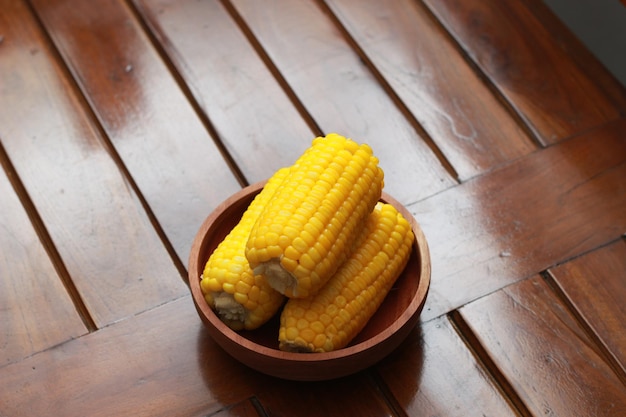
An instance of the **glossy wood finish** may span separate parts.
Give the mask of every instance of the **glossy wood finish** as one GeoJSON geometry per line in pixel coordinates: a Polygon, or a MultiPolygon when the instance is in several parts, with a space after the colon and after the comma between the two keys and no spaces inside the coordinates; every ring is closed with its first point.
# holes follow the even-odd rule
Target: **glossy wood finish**
{"type": "Polygon", "coordinates": [[[98,2],[34,1],[38,14],[50,29],[50,34],[86,97],[108,137],[123,160],[126,168],[136,183],[182,262],[188,258],[190,245],[188,236],[195,232],[206,215],[207,207],[212,208],[239,189],[239,184],[204,125],[202,115],[196,114],[194,108],[169,72],[138,21],[134,17],[131,9],[122,3],[98,2]],[[78,43],[75,37],[76,28],[86,28],[78,43]]]}
{"type": "Polygon", "coordinates": [[[0,415],[266,416],[371,415],[623,416],[626,412],[626,342],[624,335],[626,283],[626,91],[540,1],[353,1],[141,0],[0,0],[0,341],[0,415]],[[405,342],[379,363],[348,377],[313,383],[285,381],[256,372],[235,360],[210,337],[195,309],[185,282],[190,248],[201,221],[227,197],[294,160],[315,135],[335,130],[372,143],[387,171],[386,191],[406,205],[419,223],[431,248],[432,284],[423,312],[405,342]]]}
{"type": "Polygon", "coordinates": [[[471,332],[484,351],[497,370],[496,378],[507,390],[513,390],[512,400],[521,410],[527,409],[534,415],[623,415],[626,411],[626,387],[610,366],[602,352],[588,336],[572,314],[541,278],[532,278],[499,291],[460,309],[460,316],[466,333],[471,332]]]}
{"type": "Polygon", "coordinates": [[[436,143],[463,181],[507,161],[531,152],[535,148],[530,138],[524,134],[523,129],[498,101],[498,97],[471,67],[472,63],[466,61],[456,46],[442,30],[441,26],[421,3],[409,0],[391,2],[386,8],[380,8],[379,3],[374,0],[363,2],[332,0],[329,5],[361,49],[361,54],[370,59],[377,70],[436,143]]]}
{"type": "Polygon", "coordinates": [[[2,348],[0,352],[0,364],[5,365],[73,338],[86,334],[87,330],[46,251],[8,179],[3,172],[0,176],[0,230],[0,244],[2,248],[12,248],[11,252],[3,249],[0,256],[0,269],[2,276],[0,283],[0,304],[8,314],[4,313],[0,325],[0,331],[3,336],[2,348]]]}
{"type": "Polygon", "coordinates": [[[380,159],[381,166],[385,172],[386,189],[403,203],[410,203],[442,190],[452,185],[454,180],[437,159],[428,144],[412,124],[411,118],[406,118],[369,69],[361,61],[359,56],[344,38],[331,19],[313,2],[273,1],[269,4],[249,0],[233,2],[236,10],[262,45],[269,57],[319,126],[323,132],[340,132],[368,143],[380,159]],[[389,137],[393,137],[394,145],[403,149],[403,155],[400,159],[393,147],[389,147],[389,137]],[[296,53],[303,48],[308,52],[304,55],[296,53]]]}
{"type": "Polygon", "coordinates": [[[176,71],[200,108],[207,115],[229,153],[249,183],[253,183],[268,178],[277,169],[294,161],[309,144],[317,129],[301,108],[292,103],[289,90],[285,91],[233,20],[219,1],[172,0],[157,1],[134,0],[134,4],[142,13],[146,23],[150,26],[176,71]]]}
{"type": "Polygon", "coordinates": [[[620,235],[626,228],[626,150],[623,134],[626,128],[626,120],[621,120],[520,159],[488,175],[480,177],[409,207],[422,226],[428,240],[433,260],[433,279],[424,317],[428,319],[437,316],[506,285],[592,249],[620,235]]]}
{"type": "Polygon", "coordinates": [[[622,379],[626,381],[626,334],[624,327],[623,319],[626,315],[626,280],[614,278],[621,277],[626,269],[626,241],[621,239],[606,246],[583,255],[579,258],[550,269],[549,272],[558,287],[580,315],[580,319],[592,334],[597,334],[601,345],[613,363],[622,379]]]}
{"type": "Polygon", "coordinates": [[[405,410],[408,415],[437,415],[455,417],[474,415],[515,416],[515,410],[507,401],[489,375],[482,367],[455,329],[453,324],[446,316],[441,316],[417,327],[402,347],[392,356],[381,362],[377,369],[397,404],[398,408],[405,410]]]}
{"type": "Polygon", "coordinates": [[[598,78],[598,62],[577,43],[541,0],[528,0],[511,4],[495,0],[473,0],[461,2],[452,0],[424,0],[428,5],[489,80],[510,104],[542,143],[550,144],[624,116],[626,109],[626,98],[623,87],[602,69],[603,77],[598,78]]]}
{"type": "Polygon", "coordinates": [[[3,81],[3,92],[0,96],[0,134],[3,146],[60,255],[63,266],[68,272],[95,325],[101,327],[184,295],[186,290],[181,280],[171,280],[178,272],[161,241],[137,193],[119,166],[119,160],[95,122],[89,109],[46,36],[26,5],[21,2],[11,1],[2,6],[3,58],[0,62],[0,76],[3,81]]]}

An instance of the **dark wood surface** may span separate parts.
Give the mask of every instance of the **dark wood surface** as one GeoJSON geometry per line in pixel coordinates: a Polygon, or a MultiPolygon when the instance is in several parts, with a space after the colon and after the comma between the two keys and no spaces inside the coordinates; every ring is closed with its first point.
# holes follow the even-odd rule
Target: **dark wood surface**
{"type": "Polygon", "coordinates": [[[497,0],[292,1],[214,0],[0,0],[0,415],[128,416],[625,416],[626,407],[626,91],[540,0],[505,2],[497,0]],[[195,311],[186,282],[189,249],[201,223],[216,206],[243,186],[265,179],[275,170],[292,162],[315,136],[335,131],[372,145],[386,173],[385,190],[403,203],[419,222],[431,247],[432,285],[419,323],[401,346],[375,366],[342,379],[313,383],[285,381],[260,374],[235,361],[210,338],[195,311]]]}

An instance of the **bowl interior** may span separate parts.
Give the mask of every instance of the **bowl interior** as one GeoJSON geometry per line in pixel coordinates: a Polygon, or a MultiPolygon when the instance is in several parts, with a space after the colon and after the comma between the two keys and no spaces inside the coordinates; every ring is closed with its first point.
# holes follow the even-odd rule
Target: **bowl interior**
{"type": "MultiPolygon", "coordinates": [[[[416,234],[410,258],[407,265],[378,310],[363,329],[344,350],[376,337],[385,332],[392,332],[398,325],[398,321],[412,304],[415,311],[410,313],[419,313],[424,302],[428,286],[429,274],[424,274],[424,255],[427,251],[425,240],[417,224],[411,214],[400,204],[384,192],[382,201],[393,204],[411,223],[416,234]],[[416,294],[419,289],[420,295],[416,305],[416,294]]],[[[202,297],[197,296],[199,284],[199,278],[211,253],[237,223],[252,200],[261,189],[264,183],[260,183],[249,186],[237,193],[220,205],[204,223],[193,245],[190,264],[189,278],[196,304],[206,303],[202,297]]],[[[279,324],[279,313],[273,319],[256,330],[235,332],[224,329],[225,325],[220,322],[218,317],[209,308],[203,308],[200,314],[204,314],[203,320],[209,320],[211,324],[221,327],[232,338],[242,337],[251,343],[278,351],[277,337],[279,324]]],[[[300,356],[304,354],[293,353],[292,355],[300,356]]],[[[287,352],[280,352],[284,357],[287,352]]],[[[405,317],[406,321],[411,317],[405,317]]]]}

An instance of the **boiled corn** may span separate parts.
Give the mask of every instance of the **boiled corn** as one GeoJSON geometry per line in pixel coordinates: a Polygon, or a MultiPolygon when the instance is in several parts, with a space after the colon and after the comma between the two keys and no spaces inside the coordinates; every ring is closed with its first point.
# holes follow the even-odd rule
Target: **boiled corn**
{"type": "Polygon", "coordinates": [[[361,145],[336,133],[314,139],[312,145],[293,165],[287,177],[263,211],[252,229],[246,248],[246,256],[255,273],[264,275],[271,287],[291,298],[301,298],[310,296],[320,289],[337,270],[350,254],[355,236],[381,196],[383,184],[383,172],[370,147],[365,144],[361,145]]]}
{"type": "Polygon", "coordinates": [[[288,300],[281,314],[279,333],[279,348],[286,351],[303,352],[326,352],[345,347],[362,329],[376,311],[404,268],[409,258],[414,238],[410,223],[391,205],[379,202],[370,216],[363,231],[356,242],[357,249],[346,262],[324,287],[312,298],[288,300]]]}
{"type": "Polygon", "coordinates": [[[245,256],[245,247],[250,232],[262,209],[268,202],[289,172],[289,168],[281,168],[268,181],[262,190],[251,203],[239,222],[213,252],[206,264],[201,279],[201,289],[209,306],[215,311],[222,321],[235,330],[258,328],[276,314],[284,301],[284,296],[271,288],[263,276],[254,274],[245,256]]]}

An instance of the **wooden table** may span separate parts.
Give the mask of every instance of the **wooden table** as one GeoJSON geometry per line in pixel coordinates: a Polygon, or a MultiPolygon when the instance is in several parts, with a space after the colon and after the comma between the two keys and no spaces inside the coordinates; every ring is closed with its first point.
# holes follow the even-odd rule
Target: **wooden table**
{"type": "Polygon", "coordinates": [[[625,416],[626,409],[626,91],[539,0],[250,1],[142,0],[0,0],[0,416],[7,416],[530,416],[625,416]],[[340,380],[311,383],[284,381],[260,374],[235,361],[211,340],[196,313],[185,281],[189,250],[200,223],[220,202],[247,184],[267,178],[275,169],[293,162],[315,136],[335,131],[372,145],[386,173],[386,190],[409,208],[425,232],[432,255],[432,283],[420,323],[398,349],[374,367],[340,380]]]}

